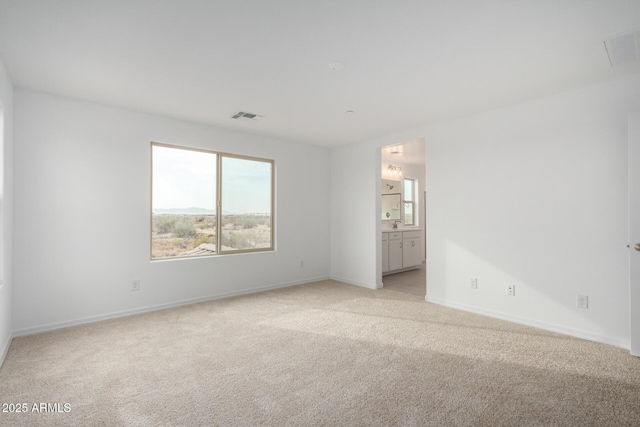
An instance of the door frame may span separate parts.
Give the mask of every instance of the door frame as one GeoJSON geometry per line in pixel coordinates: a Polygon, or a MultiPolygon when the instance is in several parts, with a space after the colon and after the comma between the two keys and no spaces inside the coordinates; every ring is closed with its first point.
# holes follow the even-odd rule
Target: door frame
{"type": "Polygon", "coordinates": [[[632,355],[640,356],[640,252],[634,249],[635,244],[640,243],[640,162],[636,161],[640,158],[640,111],[628,114],[628,177],[629,207],[629,300],[630,351],[632,355]]]}

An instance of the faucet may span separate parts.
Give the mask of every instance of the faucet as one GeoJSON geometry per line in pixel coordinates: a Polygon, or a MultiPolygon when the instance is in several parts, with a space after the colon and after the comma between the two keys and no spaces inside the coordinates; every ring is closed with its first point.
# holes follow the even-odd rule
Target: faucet
{"type": "Polygon", "coordinates": [[[402,222],[398,220],[397,220],[395,221],[394,222],[392,228],[394,229],[398,229],[398,223],[402,222]]]}

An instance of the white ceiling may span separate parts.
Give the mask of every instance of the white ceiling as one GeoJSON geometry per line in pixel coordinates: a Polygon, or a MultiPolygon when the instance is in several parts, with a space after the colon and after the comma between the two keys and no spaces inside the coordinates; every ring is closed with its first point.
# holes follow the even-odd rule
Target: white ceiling
{"type": "Polygon", "coordinates": [[[400,143],[384,147],[381,148],[381,158],[385,161],[402,165],[408,164],[417,165],[425,165],[425,143],[424,138],[414,140],[400,143]]]}
{"type": "Polygon", "coordinates": [[[640,0],[281,0],[0,0],[0,55],[15,85],[120,107],[325,146],[335,146],[361,141],[426,123],[458,117],[609,79],[622,74],[640,71],[638,63],[612,70],[602,41],[640,27],[640,0]],[[234,121],[228,117],[239,110],[264,115],[259,122],[234,121]],[[346,67],[338,72],[329,68],[330,62],[343,61],[346,67]]]}

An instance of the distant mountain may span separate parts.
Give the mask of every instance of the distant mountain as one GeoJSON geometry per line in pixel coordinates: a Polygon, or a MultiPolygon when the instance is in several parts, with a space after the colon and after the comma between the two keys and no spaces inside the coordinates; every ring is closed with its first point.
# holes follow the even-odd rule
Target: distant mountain
{"type": "Polygon", "coordinates": [[[215,211],[209,209],[194,207],[188,208],[180,208],[158,209],[154,209],[153,212],[154,215],[215,215],[215,211]]]}

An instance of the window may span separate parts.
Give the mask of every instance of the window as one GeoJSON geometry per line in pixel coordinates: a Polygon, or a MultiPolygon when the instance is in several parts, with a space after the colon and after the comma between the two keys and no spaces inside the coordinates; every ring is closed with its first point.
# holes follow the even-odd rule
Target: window
{"type": "Polygon", "coordinates": [[[404,178],[404,225],[416,225],[415,220],[415,179],[404,178]]]}
{"type": "Polygon", "coordinates": [[[159,259],[200,256],[230,253],[273,250],[273,182],[274,164],[272,160],[247,157],[204,150],[185,148],[156,143],[152,143],[152,170],[151,259],[159,259]]]}

